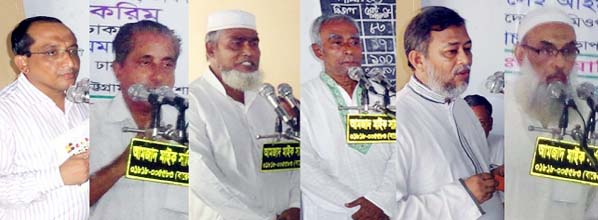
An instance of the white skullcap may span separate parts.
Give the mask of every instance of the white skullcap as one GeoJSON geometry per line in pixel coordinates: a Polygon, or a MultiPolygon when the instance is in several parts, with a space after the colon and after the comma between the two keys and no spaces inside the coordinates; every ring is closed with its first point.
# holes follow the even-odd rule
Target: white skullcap
{"type": "Polygon", "coordinates": [[[243,11],[239,10],[224,10],[222,11],[218,11],[213,13],[208,16],[207,32],[226,29],[237,28],[245,28],[249,29],[256,30],[256,26],[255,17],[253,14],[243,11]]]}
{"type": "Polygon", "coordinates": [[[560,22],[572,26],[571,22],[572,22],[571,18],[566,15],[565,13],[558,9],[549,7],[544,7],[532,11],[527,14],[523,19],[520,24],[518,30],[518,37],[520,41],[524,38],[528,31],[532,29],[536,26],[545,23],[556,22],[560,22]]]}

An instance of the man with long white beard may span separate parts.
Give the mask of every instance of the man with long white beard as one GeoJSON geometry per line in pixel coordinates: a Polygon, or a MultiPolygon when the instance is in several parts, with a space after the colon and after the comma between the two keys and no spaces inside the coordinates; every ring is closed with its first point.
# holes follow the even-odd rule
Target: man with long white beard
{"type": "MultiPolygon", "coordinates": [[[[518,36],[520,40],[515,49],[515,57],[521,65],[521,75],[512,82],[508,82],[505,91],[505,121],[507,122],[505,130],[505,199],[505,219],[598,219],[598,206],[595,195],[596,188],[585,185],[529,175],[536,142],[538,136],[551,137],[551,134],[528,131],[528,126],[533,126],[547,128],[557,128],[563,107],[562,101],[551,97],[550,84],[559,82],[565,85],[564,91],[569,93],[573,91],[572,78],[575,74],[575,61],[579,52],[576,46],[576,35],[570,18],[562,12],[551,8],[543,8],[528,13],[521,23],[518,29],[518,36]]],[[[582,123],[578,115],[571,110],[569,127],[582,123]]],[[[577,100],[577,105],[585,117],[588,113],[585,103],[577,100]]]]}
{"type": "Polygon", "coordinates": [[[276,114],[265,98],[259,95],[256,90],[261,84],[262,74],[259,70],[260,53],[258,36],[254,15],[244,11],[234,10],[226,10],[213,13],[208,18],[208,28],[205,45],[209,68],[201,77],[190,84],[189,132],[190,158],[190,219],[261,219],[298,220],[300,211],[298,171],[281,171],[268,173],[260,171],[262,148],[267,140],[257,140],[256,135],[273,134],[276,114]]]}
{"type": "Polygon", "coordinates": [[[471,49],[472,43],[467,32],[464,19],[453,10],[443,7],[426,7],[412,19],[405,31],[404,45],[409,64],[414,73],[407,85],[397,95],[398,190],[398,219],[503,219],[503,210],[500,200],[494,195],[497,184],[489,170],[489,151],[483,130],[476,117],[465,101],[458,97],[467,87],[472,59],[471,49]]]}

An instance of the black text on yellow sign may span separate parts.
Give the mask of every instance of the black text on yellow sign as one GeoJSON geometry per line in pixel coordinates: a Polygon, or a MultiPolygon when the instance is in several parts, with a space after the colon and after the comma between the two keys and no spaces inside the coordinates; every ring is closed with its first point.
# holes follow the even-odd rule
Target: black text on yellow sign
{"type": "Polygon", "coordinates": [[[182,145],[158,141],[133,138],[130,144],[130,150],[126,173],[126,178],[170,184],[188,186],[189,179],[188,152],[188,147],[182,145]]]}
{"type": "Polygon", "coordinates": [[[396,140],[396,119],[390,116],[383,114],[348,114],[346,122],[346,139],[347,143],[361,143],[365,144],[370,143],[394,143],[396,140]]]}
{"type": "Polygon", "coordinates": [[[265,172],[282,171],[287,171],[298,170],[300,167],[300,144],[297,142],[285,142],[287,143],[280,142],[282,143],[277,143],[263,144],[262,155],[261,171],[265,172]]]}
{"type": "MultiPolygon", "coordinates": [[[[591,185],[598,186],[598,174],[593,168],[590,162],[589,157],[580,147],[578,143],[569,142],[542,137],[537,137],[536,147],[532,161],[530,174],[532,175],[573,182],[591,185]]],[[[594,146],[589,147],[591,155],[595,158],[598,158],[598,148],[594,146]]]]}

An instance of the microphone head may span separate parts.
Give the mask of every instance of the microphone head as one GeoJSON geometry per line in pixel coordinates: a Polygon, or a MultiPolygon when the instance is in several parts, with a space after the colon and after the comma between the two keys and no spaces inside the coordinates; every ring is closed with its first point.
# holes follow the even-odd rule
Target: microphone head
{"type": "Polygon", "coordinates": [[[258,92],[260,95],[266,97],[270,95],[274,94],[274,88],[271,84],[267,83],[265,83],[259,88],[258,92]]]}
{"type": "Polygon", "coordinates": [[[487,90],[491,93],[503,93],[504,89],[504,72],[500,71],[498,71],[486,78],[485,86],[487,90]]]}
{"type": "Polygon", "coordinates": [[[564,88],[564,84],[563,83],[559,81],[555,81],[550,83],[547,88],[550,93],[550,96],[553,98],[558,99],[562,98],[565,94],[564,88]]]}
{"type": "Polygon", "coordinates": [[[132,99],[134,101],[146,101],[150,93],[145,87],[144,85],[140,84],[135,84],[131,86],[130,86],[128,90],[128,94],[132,99]]]}
{"type": "Polygon", "coordinates": [[[89,78],[83,78],[75,84],[69,87],[66,92],[66,98],[70,101],[76,103],[89,103],[89,78]]]}
{"type": "Polygon", "coordinates": [[[292,97],[292,88],[289,84],[285,83],[282,83],[278,85],[278,93],[283,96],[287,96],[291,95],[292,97]]]}
{"type": "Polygon", "coordinates": [[[583,82],[585,83],[580,84],[576,89],[577,94],[579,98],[585,99],[594,96],[596,89],[596,87],[592,84],[588,82],[583,82]]]}
{"type": "Polygon", "coordinates": [[[348,70],[348,74],[351,79],[355,81],[359,81],[359,80],[364,73],[361,67],[350,67],[348,70]]]}

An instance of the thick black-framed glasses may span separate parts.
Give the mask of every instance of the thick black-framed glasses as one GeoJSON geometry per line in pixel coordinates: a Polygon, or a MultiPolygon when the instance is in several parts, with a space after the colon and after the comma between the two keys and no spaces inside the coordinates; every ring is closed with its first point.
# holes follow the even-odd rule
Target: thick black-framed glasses
{"type": "Polygon", "coordinates": [[[559,53],[563,55],[563,57],[569,60],[574,60],[580,52],[578,48],[574,46],[567,46],[563,48],[559,49],[558,49],[553,46],[546,46],[541,48],[537,48],[524,44],[520,45],[525,48],[535,52],[539,57],[541,59],[546,59],[556,57],[559,53]]]}

